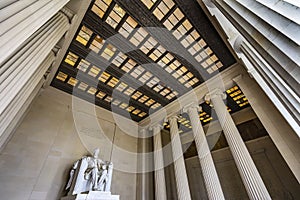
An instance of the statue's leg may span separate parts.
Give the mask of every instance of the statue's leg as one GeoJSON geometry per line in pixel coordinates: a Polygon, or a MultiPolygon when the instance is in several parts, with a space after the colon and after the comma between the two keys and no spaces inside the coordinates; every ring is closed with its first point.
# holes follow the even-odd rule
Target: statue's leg
{"type": "Polygon", "coordinates": [[[93,189],[96,190],[98,189],[98,182],[97,184],[98,176],[98,172],[97,168],[93,168],[92,173],[92,181],[93,189]]]}

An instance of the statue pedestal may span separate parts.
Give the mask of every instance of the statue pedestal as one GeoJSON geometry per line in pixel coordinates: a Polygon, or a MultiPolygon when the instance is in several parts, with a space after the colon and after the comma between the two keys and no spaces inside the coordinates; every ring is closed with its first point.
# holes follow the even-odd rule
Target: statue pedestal
{"type": "Polygon", "coordinates": [[[90,191],[86,194],[83,194],[71,195],[64,197],[61,198],[61,200],[119,200],[119,195],[111,195],[111,192],[95,191],[90,191]]]}

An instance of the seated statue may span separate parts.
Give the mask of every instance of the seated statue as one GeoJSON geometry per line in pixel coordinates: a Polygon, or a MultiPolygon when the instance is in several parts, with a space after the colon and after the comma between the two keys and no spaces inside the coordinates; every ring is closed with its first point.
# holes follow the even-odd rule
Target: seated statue
{"type": "Polygon", "coordinates": [[[94,150],[93,156],[86,156],[75,162],[70,172],[70,177],[65,190],[69,190],[69,194],[78,194],[89,191],[110,191],[112,172],[113,167],[112,163],[107,161],[103,161],[98,158],[99,152],[98,148],[94,150]]]}

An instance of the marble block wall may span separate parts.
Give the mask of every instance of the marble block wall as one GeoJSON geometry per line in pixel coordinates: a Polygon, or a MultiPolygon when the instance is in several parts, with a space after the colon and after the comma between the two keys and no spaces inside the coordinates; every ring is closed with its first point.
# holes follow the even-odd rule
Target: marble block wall
{"type": "Polygon", "coordinates": [[[50,87],[41,92],[34,101],[25,117],[9,141],[0,153],[0,199],[19,200],[29,199],[30,200],[56,200],[66,193],[63,189],[68,179],[69,171],[72,166],[73,162],[85,155],[88,155],[94,148],[99,147],[101,151],[99,157],[104,160],[110,160],[114,163],[114,167],[112,187],[112,194],[119,194],[121,199],[135,199],[136,189],[136,174],[134,172],[136,165],[136,159],[134,156],[137,150],[137,139],[132,134],[129,129],[123,128],[124,121],[128,124],[133,123],[121,117],[116,121],[122,121],[120,127],[114,125],[116,122],[110,112],[100,108],[95,109],[93,105],[78,99],[72,100],[72,96],[51,87],[50,87]],[[110,142],[113,141],[114,145],[110,142]]]}

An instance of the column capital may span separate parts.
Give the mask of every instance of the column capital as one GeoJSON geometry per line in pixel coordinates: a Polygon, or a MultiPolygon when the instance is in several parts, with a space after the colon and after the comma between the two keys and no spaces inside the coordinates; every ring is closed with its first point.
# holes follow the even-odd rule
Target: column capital
{"type": "Polygon", "coordinates": [[[234,50],[238,53],[242,53],[241,46],[242,48],[243,41],[243,37],[242,39],[241,35],[239,35],[234,39],[233,46],[234,50]]]}
{"type": "Polygon", "coordinates": [[[207,7],[212,8],[216,8],[216,7],[213,1],[211,0],[203,0],[203,2],[207,7]]]}
{"type": "Polygon", "coordinates": [[[193,102],[189,104],[185,106],[184,106],[181,112],[182,113],[187,113],[192,109],[197,109],[198,112],[202,110],[202,107],[198,105],[198,103],[197,102],[193,102]]]}
{"type": "Polygon", "coordinates": [[[172,114],[165,119],[165,121],[173,120],[174,119],[178,120],[179,119],[178,115],[174,113],[175,114],[172,114]]]}
{"type": "Polygon", "coordinates": [[[152,131],[156,128],[160,128],[158,129],[161,130],[163,129],[163,121],[159,121],[161,122],[157,122],[149,126],[149,130],[152,131]]]}
{"type": "Polygon", "coordinates": [[[216,97],[219,96],[223,99],[227,99],[226,98],[227,95],[220,89],[219,88],[212,90],[212,91],[205,95],[204,99],[206,100],[204,101],[210,101],[211,99],[216,97]]]}
{"type": "Polygon", "coordinates": [[[257,73],[256,69],[252,67],[253,68],[248,69],[247,71],[250,77],[252,78],[255,76],[253,75],[257,73]]]}

